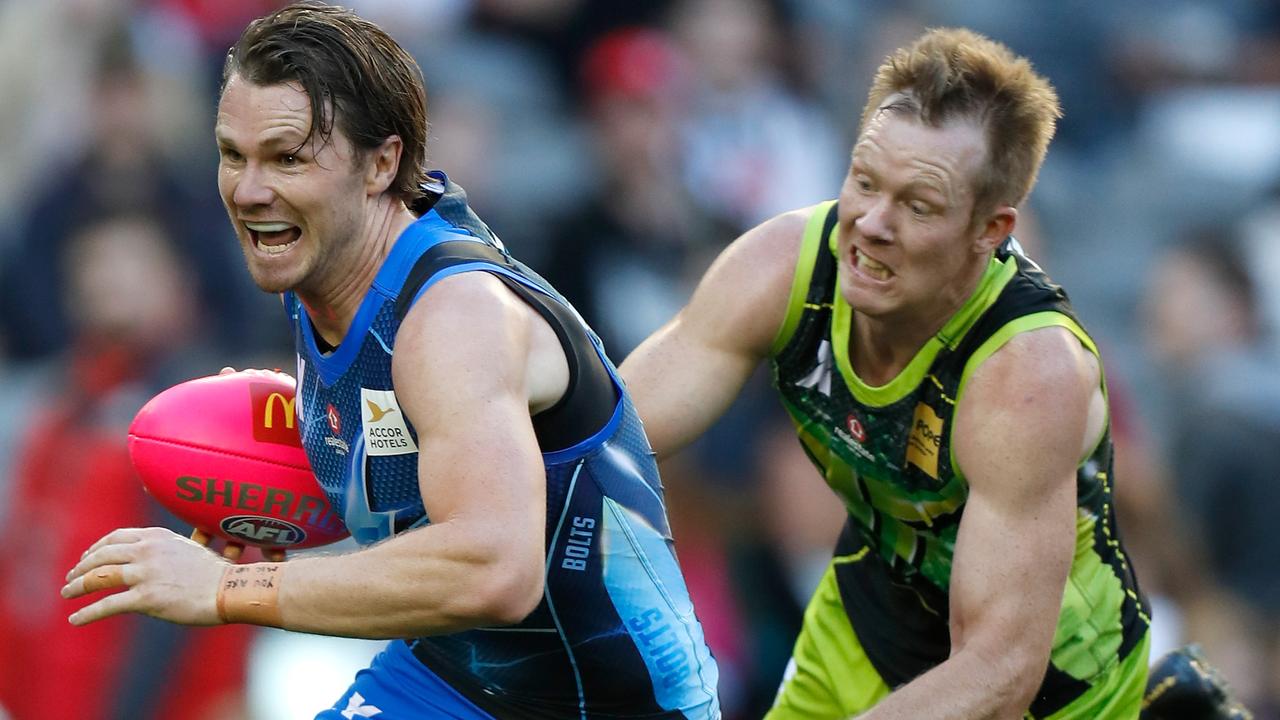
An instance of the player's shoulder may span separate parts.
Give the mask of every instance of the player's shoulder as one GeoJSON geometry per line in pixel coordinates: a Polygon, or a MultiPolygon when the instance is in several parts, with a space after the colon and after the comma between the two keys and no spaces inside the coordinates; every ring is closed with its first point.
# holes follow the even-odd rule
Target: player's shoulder
{"type": "Polygon", "coordinates": [[[782,213],[765,221],[743,234],[725,249],[707,272],[681,317],[685,324],[697,328],[708,337],[718,338],[717,342],[764,356],[785,318],[807,223],[816,207],[809,207],[782,213]]]}
{"type": "Polygon", "coordinates": [[[806,228],[811,218],[822,206],[815,205],[784,212],[768,219],[743,234],[735,243],[745,246],[747,250],[763,259],[770,259],[778,261],[795,260],[803,240],[806,228]]]}
{"type": "Polygon", "coordinates": [[[413,399],[431,397],[433,403],[444,403],[446,397],[458,402],[468,402],[486,393],[516,392],[531,352],[537,315],[492,273],[483,271],[467,271],[441,278],[426,289],[406,314],[395,335],[392,362],[392,382],[409,415],[422,429],[426,410],[413,399]]]}
{"type": "Polygon", "coordinates": [[[420,304],[437,312],[452,311],[459,307],[466,308],[472,304],[487,305],[505,302],[511,297],[511,293],[500,278],[492,272],[479,269],[449,274],[431,283],[414,307],[420,304]]]}
{"type": "Polygon", "coordinates": [[[1051,325],[1018,333],[1012,336],[979,365],[974,372],[974,379],[984,377],[991,380],[993,385],[1005,388],[1022,387],[1051,395],[1061,392],[1071,393],[1096,388],[1100,379],[1100,366],[1097,359],[1075,334],[1061,325],[1051,325]]]}
{"type": "Polygon", "coordinates": [[[413,304],[406,314],[397,335],[397,341],[423,336],[448,343],[455,343],[503,332],[524,323],[529,319],[526,305],[494,273],[483,271],[467,271],[453,274],[433,282],[413,304]]]}
{"type": "Polygon", "coordinates": [[[712,271],[735,281],[751,280],[751,286],[776,289],[789,287],[797,264],[808,221],[819,206],[811,206],[782,213],[766,220],[742,234],[724,252],[712,271]]]}

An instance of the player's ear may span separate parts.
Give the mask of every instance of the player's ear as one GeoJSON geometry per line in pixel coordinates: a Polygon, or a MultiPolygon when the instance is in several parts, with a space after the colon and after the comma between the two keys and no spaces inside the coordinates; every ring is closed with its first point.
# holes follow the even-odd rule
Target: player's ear
{"type": "Polygon", "coordinates": [[[1018,212],[1016,208],[1006,205],[996,207],[983,218],[978,219],[977,226],[978,233],[974,239],[973,249],[975,253],[984,254],[992,251],[1000,245],[1008,236],[1012,234],[1016,224],[1018,212]]]}
{"type": "Polygon", "coordinates": [[[403,142],[398,135],[390,135],[380,145],[368,151],[368,160],[365,170],[366,191],[370,195],[378,195],[386,191],[393,183],[397,174],[403,148],[403,142]]]}

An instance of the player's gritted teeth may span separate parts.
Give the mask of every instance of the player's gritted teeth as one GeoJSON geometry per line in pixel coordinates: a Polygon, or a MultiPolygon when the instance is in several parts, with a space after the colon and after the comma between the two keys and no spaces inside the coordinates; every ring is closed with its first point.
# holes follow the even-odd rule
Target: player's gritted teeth
{"type": "Polygon", "coordinates": [[[873,279],[881,281],[886,281],[893,277],[894,274],[889,267],[865,255],[862,251],[855,248],[854,253],[854,266],[865,275],[873,279]]]}
{"type": "Polygon", "coordinates": [[[244,222],[245,226],[249,233],[255,247],[266,255],[278,255],[284,253],[296,244],[301,234],[300,229],[293,225],[281,222],[244,222]]]}

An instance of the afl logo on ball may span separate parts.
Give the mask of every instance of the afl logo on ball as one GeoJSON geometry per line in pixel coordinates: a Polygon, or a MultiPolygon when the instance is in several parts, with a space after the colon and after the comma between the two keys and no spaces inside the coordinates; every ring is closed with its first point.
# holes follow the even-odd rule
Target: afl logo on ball
{"type": "Polygon", "coordinates": [[[291,523],[277,519],[251,515],[236,515],[222,520],[220,524],[222,530],[229,536],[243,539],[254,544],[271,547],[280,547],[298,544],[305,540],[306,534],[301,528],[291,523]]]}

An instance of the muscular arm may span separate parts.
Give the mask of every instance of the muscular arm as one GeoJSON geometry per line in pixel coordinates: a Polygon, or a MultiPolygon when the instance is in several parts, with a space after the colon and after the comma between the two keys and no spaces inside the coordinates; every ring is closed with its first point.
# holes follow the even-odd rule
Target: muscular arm
{"type": "Polygon", "coordinates": [[[669,456],[698,437],[725,412],[760,361],[768,355],[770,344],[783,322],[804,226],[810,210],[798,210],[774,218],[742,235],[719,256],[702,279],[686,308],[633,351],[620,367],[652,445],[660,459],[669,456]]]}
{"type": "Polygon", "coordinates": [[[899,689],[861,719],[870,720],[897,718],[1022,718],[1045,674],[1067,575],[1074,555],[1076,494],[1075,471],[1080,459],[1096,440],[1103,424],[1098,365],[1073,336],[1059,328],[1047,328],[1019,335],[985,361],[973,374],[957,409],[954,436],[956,458],[969,481],[970,492],[959,529],[950,584],[951,655],[945,662],[899,689]]]}
{"type": "Polygon", "coordinates": [[[518,622],[536,606],[542,594],[542,571],[545,552],[545,475],[528,408],[528,363],[534,314],[491,276],[470,273],[441,281],[426,293],[407,316],[397,336],[393,366],[393,384],[402,409],[419,433],[419,484],[431,524],[348,556],[301,558],[290,563],[281,594],[282,616],[290,629],[360,637],[399,637],[452,631],[480,625],[518,622]]]}
{"type": "MultiPolygon", "coordinates": [[[[294,630],[355,637],[384,638],[443,633],[477,626],[516,623],[535,608],[542,595],[545,546],[545,473],[530,418],[529,403],[542,391],[529,389],[544,382],[530,376],[533,348],[541,331],[555,343],[550,327],[538,327],[536,314],[490,276],[470,272],[435,284],[407,316],[396,339],[392,379],[402,410],[418,430],[420,453],[419,483],[431,524],[346,555],[301,557],[282,565],[278,600],[282,627],[294,630]]],[[[187,624],[216,624],[215,595],[226,562],[188,540],[159,529],[118,531],[99,543],[73,571],[64,596],[84,594],[83,573],[107,563],[122,563],[128,591],[103,598],[71,618],[79,625],[122,612],[139,612],[187,624]]]]}

